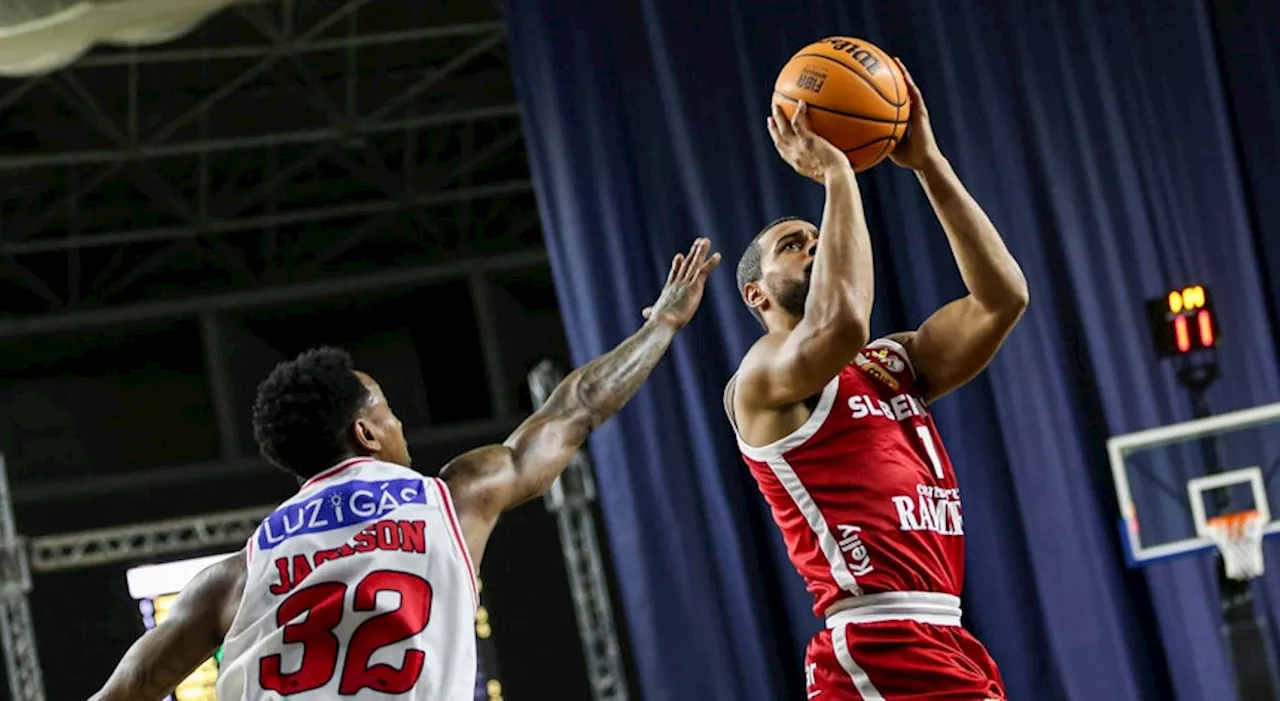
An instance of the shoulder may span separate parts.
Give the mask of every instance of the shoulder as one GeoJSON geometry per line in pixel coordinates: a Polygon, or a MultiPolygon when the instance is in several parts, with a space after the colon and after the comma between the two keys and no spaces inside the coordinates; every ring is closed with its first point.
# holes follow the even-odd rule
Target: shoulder
{"type": "Polygon", "coordinates": [[[248,568],[247,549],[243,549],[208,566],[198,573],[184,589],[182,593],[183,606],[175,608],[175,613],[218,624],[223,631],[229,628],[239,604],[247,580],[248,568]]]}
{"type": "Polygon", "coordinates": [[[733,378],[730,382],[735,382],[739,386],[752,384],[761,373],[768,368],[775,355],[786,341],[789,333],[781,330],[766,334],[758,339],[743,357],[733,378]]]}
{"type": "Polygon", "coordinates": [[[739,363],[737,370],[726,383],[723,396],[726,410],[732,421],[735,413],[733,409],[735,398],[744,394],[748,398],[765,389],[769,373],[777,353],[787,339],[788,333],[782,330],[768,333],[756,340],[739,363]]]}
{"type": "Polygon", "coordinates": [[[502,444],[491,444],[474,449],[454,458],[441,469],[439,478],[449,490],[456,508],[463,512],[474,508],[487,509],[490,505],[495,477],[513,467],[514,456],[510,448],[502,444]]]}

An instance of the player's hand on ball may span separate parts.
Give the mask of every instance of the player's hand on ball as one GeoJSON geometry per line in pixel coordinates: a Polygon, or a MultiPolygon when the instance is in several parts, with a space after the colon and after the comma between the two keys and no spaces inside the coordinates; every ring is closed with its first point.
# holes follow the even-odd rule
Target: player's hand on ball
{"type": "Polygon", "coordinates": [[[888,157],[898,166],[919,171],[933,159],[941,156],[936,141],[927,110],[921,93],[907,69],[900,59],[894,58],[895,61],[902,72],[907,84],[911,109],[908,128],[903,138],[888,157]]]}
{"type": "Polygon", "coordinates": [[[801,100],[790,120],[776,103],[772,107],[772,115],[768,120],[769,133],[780,156],[800,174],[821,183],[825,182],[826,174],[833,169],[851,167],[845,154],[824,138],[812,132],[808,122],[808,105],[801,100]]]}
{"type": "Polygon", "coordinates": [[[678,329],[686,325],[691,319],[699,306],[704,294],[707,275],[717,267],[721,259],[720,253],[708,254],[711,245],[709,239],[697,238],[687,254],[675,254],[666,283],[657,301],[641,313],[646,320],[669,324],[678,329]]]}

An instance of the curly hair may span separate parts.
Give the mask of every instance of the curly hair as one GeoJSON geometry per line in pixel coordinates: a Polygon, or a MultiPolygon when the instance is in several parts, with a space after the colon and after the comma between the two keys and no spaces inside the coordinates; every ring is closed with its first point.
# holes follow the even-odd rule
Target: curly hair
{"type": "Polygon", "coordinates": [[[306,480],[342,460],[351,451],[345,433],[355,420],[361,405],[367,398],[369,392],[354,373],[353,361],[347,352],[333,347],[318,347],[302,353],[292,360],[278,364],[258,387],[253,408],[254,434],[262,455],[275,465],[306,480]]]}

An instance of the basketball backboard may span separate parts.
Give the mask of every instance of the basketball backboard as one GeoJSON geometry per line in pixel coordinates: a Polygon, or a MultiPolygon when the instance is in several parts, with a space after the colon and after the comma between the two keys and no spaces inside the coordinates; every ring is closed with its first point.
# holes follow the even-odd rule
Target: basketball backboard
{"type": "Polygon", "coordinates": [[[1121,515],[1120,529],[1130,566],[1140,567],[1170,558],[1209,552],[1216,548],[1205,527],[1218,516],[1256,510],[1265,521],[1265,536],[1280,534],[1280,523],[1274,519],[1280,512],[1280,404],[1273,404],[1114,437],[1107,444],[1121,515]]]}

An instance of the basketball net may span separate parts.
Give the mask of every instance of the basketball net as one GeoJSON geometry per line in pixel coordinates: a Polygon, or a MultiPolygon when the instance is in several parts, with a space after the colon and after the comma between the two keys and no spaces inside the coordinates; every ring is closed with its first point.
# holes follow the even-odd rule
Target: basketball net
{"type": "Polygon", "coordinates": [[[1265,524],[1258,511],[1250,510],[1211,518],[1206,522],[1207,535],[1216,545],[1222,555],[1227,577],[1237,580],[1247,580],[1261,576],[1265,570],[1262,548],[1262,540],[1265,524]]]}

